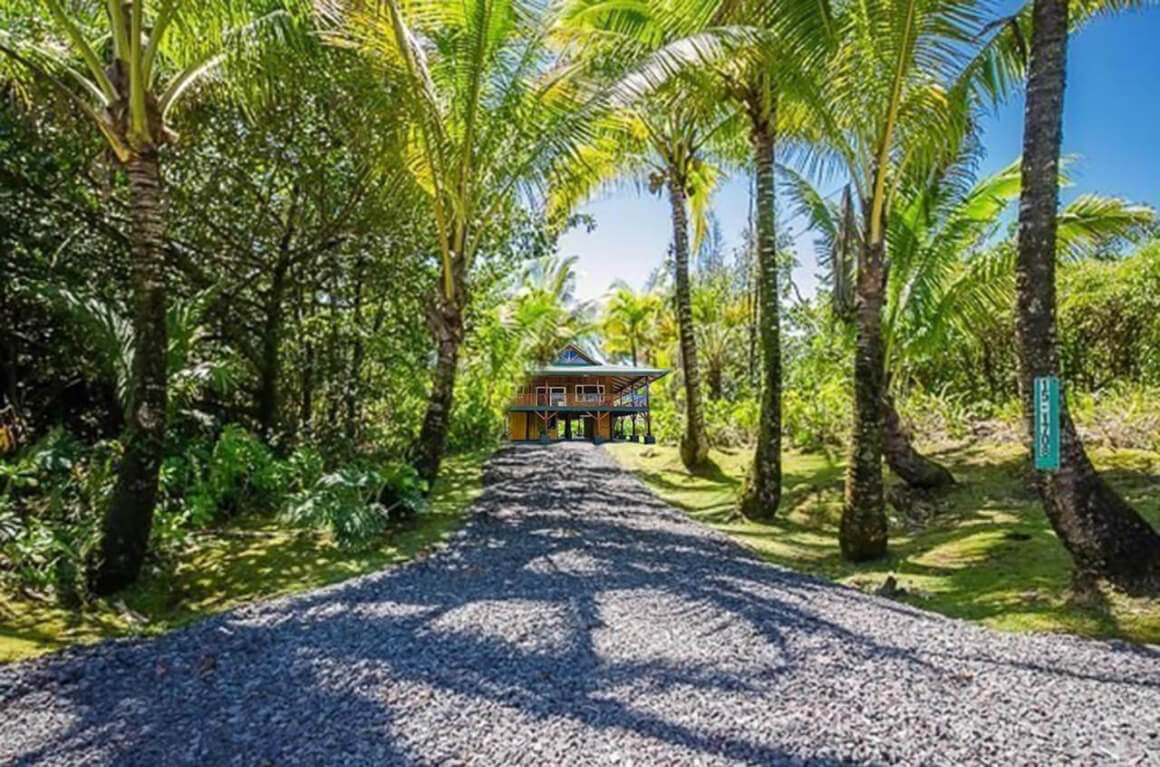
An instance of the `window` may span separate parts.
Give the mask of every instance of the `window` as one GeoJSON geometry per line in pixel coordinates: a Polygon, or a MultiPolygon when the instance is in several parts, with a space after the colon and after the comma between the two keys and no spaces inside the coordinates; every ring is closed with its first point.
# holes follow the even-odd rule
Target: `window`
{"type": "Polygon", "coordinates": [[[576,401],[582,403],[597,403],[602,401],[605,389],[603,385],[598,384],[594,385],[576,385],[576,401]]]}
{"type": "Polygon", "coordinates": [[[562,386],[555,386],[549,387],[541,386],[537,388],[537,405],[562,406],[566,406],[566,387],[562,386]]]}
{"type": "Polygon", "coordinates": [[[589,362],[574,349],[570,348],[566,348],[558,357],[555,364],[573,365],[576,364],[588,364],[589,362]]]}

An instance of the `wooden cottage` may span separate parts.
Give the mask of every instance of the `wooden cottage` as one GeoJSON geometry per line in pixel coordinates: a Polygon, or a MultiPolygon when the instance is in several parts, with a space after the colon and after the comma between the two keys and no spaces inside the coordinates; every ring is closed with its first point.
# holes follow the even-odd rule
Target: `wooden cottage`
{"type": "Polygon", "coordinates": [[[546,441],[586,439],[597,443],[615,438],[636,441],[638,437],[638,419],[643,415],[644,441],[652,444],[649,391],[650,384],[667,374],[668,370],[644,367],[604,364],[570,343],[552,364],[532,371],[526,383],[518,388],[507,414],[509,438],[514,441],[546,441]]]}

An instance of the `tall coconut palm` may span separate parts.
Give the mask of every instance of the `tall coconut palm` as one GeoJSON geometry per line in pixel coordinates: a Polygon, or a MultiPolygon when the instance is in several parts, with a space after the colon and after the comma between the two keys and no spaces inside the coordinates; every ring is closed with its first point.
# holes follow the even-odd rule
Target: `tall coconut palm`
{"type": "Polygon", "coordinates": [[[725,4],[715,20],[719,24],[746,24],[759,27],[764,33],[719,63],[709,63],[724,87],[723,91],[746,118],[754,178],[754,226],[757,281],[757,310],[761,356],[761,415],[752,466],[739,502],[743,515],[766,520],[776,514],[781,494],[781,349],[774,178],[776,146],[779,132],[791,127],[800,101],[817,106],[822,75],[820,66],[834,40],[829,2],[757,1],[725,4]],[[779,105],[790,113],[789,119],[779,115],[779,105]]]}
{"type": "Polygon", "coordinates": [[[124,439],[125,448],[90,577],[90,587],[98,594],[110,593],[136,580],[148,543],[165,440],[167,396],[166,333],[167,290],[163,243],[165,233],[163,151],[175,141],[170,121],[180,100],[227,61],[227,49],[246,50],[253,42],[253,33],[267,23],[285,17],[286,7],[274,0],[244,4],[213,0],[192,5],[173,0],[66,3],[61,0],[7,2],[0,18],[0,48],[8,57],[52,83],[103,134],[111,154],[127,174],[129,198],[133,337],[135,341],[131,377],[131,411],[124,439]],[[26,24],[43,11],[52,19],[44,40],[23,37],[15,30],[45,29],[43,24],[26,24]]]}
{"type": "Polygon", "coordinates": [[[992,10],[985,0],[871,0],[842,6],[838,25],[840,42],[827,75],[827,108],[817,113],[817,133],[807,159],[837,165],[849,179],[860,226],[857,241],[853,315],[857,333],[854,363],[854,404],[844,506],[839,536],[843,556],[855,562],[881,556],[886,552],[887,535],[882,468],[886,423],[883,395],[885,380],[885,343],[882,320],[887,281],[887,226],[896,194],[902,181],[947,167],[971,130],[979,92],[996,93],[999,68],[993,67],[989,49],[1006,36],[1005,28],[992,28],[980,37],[992,10]]]}
{"type": "Polygon", "coordinates": [[[573,0],[566,14],[568,34],[584,41],[591,66],[609,79],[614,103],[624,111],[615,141],[604,141],[601,154],[588,159],[590,172],[579,185],[584,190],[618,175],[645,176],[649,192],[666,194],[670,208],[675,299],[686,408],[685,429],[680,444],[680,457],[687,468],[694,469],[707,461],[709,446],[701,400],[700,371],[692,307],[690,274],[691,228],[696,242],[706,229],[708,202],[719,171],[710,161],[714,146],[727,144],[726,136],[735,132],[739,123],[721,102],[707,73],[687,69],[657,78],[656,71],[670,56],[665,49],[675,43],[684,46],[711,21],[716,9],[715,3],[677,0],[626,5],[612,0],[573,0]]]}
{"type": "Polygon", "coordinates": [[[440,280],[431,297],[426,317],[438,349],[428,406],[414,450],[415,467],[430,481],[438,473],[449,419],[473,264],[486,247],[498,214],[522,195],[540,195],[560,157],[572,157],[575,147],[588,139],[600,98],[581,87],[566,59],[550,55],[546,41],[557,20],[554,7],[531,6],[512,0],[324,0],[320,3],[331,41],[360,50],[371,63],[401,83],[402,113],[413,122],[407,162],[419,184],[428,192],[437,234],[440,280]]]}
{"type": "Polygon", "coordinates": [[[704,167],[700,154],[705,137],[701,129],[705,117],[696,106],[687,104],[661,119],[659,114],[653,114],[654,120],[646,121],[654,151],[662,162],[650,181],[655,189],[663,185],[667,188],[672,220],[676,309],[686,402],[686,425],[679,447],[680,457],[687,468],[694,469],[707,461],[709,447],[701,399],[700,373],[693,313],[689,264],[690,249],[688,213],[688,202],[691,194],[703,201],[709,194],[702,173],[704,167]]]}
{"type": "MultiPolygon", "coordinates": [[[[630,5],[626,11],[619,2],[604,5],[612,26],[627,29],[640,40],[668,41],[632,72],[629,82],[636,93],[662,89],[673,81],[688,80],[689,67],[710,75],[699,83],[715,101],[723,94],[748,137],[749,161],[755,168],[757,282],[762,356],[762,415],[752,471],[742,498],[742,510],[750,516],[768,517],[775,513],[780,499],[780,346],[774,203],[774,156],[779,127],[779,101],[803,97],[818,107],[819,62],[824,60],[834,34],[828,2],[785,0],[722,3],[715,0],[658,0],[630,5]]],[[[679,309],[681,295],[679,273],[681,253],[677,249],[679,309]]]]}
{"type": "MultiPolygon", "coordinates": [[[[1016,281],[1017,289],[1016,334],[1019,362],[1019,378],[1026,428],[1032,434],[1034,378],[1058,375],[1060,370],[1055,319],[1055,271],[1057,244],[1058,170],[1060,158],[1069,16],[1068,0],[1034,0],[1024,130],[1016,281]]],[[[1068,412],[1065,396],[1061,396],[1060,471],[1037,473],[1037,487],[1049,521],[1082,573],[1107,577],[1130,587],[1155,582],[1160,574],[1160,536],[1137,512],[1109,487],[1092,466],[1068,412]]]]}

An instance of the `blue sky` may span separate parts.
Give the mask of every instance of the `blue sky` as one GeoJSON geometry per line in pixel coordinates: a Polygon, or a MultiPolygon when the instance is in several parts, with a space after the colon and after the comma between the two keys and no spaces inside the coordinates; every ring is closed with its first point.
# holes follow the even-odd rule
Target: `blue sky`
{"type": "MultiPolygon", "coordinates": [[[[1065,97],[1064,152],[1079,157],[1071,169],[1074,185],[1064,196],[1085,192],[1098,192],[1160,207],[1160,9],[1099,19],[1071,38],[1068,81],[1065,97]]],[[[562,255],[579,255],[577,295],[581,300],[601,298],[611,282],[622,278],[638,289],[662,260],[671,237],[667,200],[628,188],[619,190],[590,202],[583,210],[597,219],[594,232],[571,231],[561,240],[562,255]]],[[[981,172],[988,173],[1009,163],[1020,153],[1024,102],[1021,93],[986,121],[984,137],[987,153],[981,172]]],[[[722,186],[714,201],[714,210],[730,243],[736,242],[745,225],[748,208],[746,179],[732,179],[722,186]]],[[[809,235],[798,221],[785,222],[797,240],[799,262],[793,278],[804,295],[811,295],[816,287],[816,265],[809,235]]]]}

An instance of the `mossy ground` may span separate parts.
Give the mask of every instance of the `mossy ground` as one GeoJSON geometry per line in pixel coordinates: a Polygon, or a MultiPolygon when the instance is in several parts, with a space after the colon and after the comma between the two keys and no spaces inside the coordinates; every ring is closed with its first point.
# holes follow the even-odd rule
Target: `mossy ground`
{"type": "Polygon", "coordinates": [[[482,468],[487,452],[448,457],[431,496],[429,510],[412,526],[396,530],[378,546],[361,550],[339,548],[325,532],[289,529],[273,520],[244,518],[221,531],[195,536],[189,548],[151,564],[140,582],[111,600],[99,600],[76,611],[0,590],[0,663],[23,659],[73,644],[93,642],[107,637],[156,634],[248,602],[303,591],[411,560],[446,539],[464,520],[464,512],[479,491],[482,468]]]}
{"type": "MultiPolygon", "coordinates": [[[[843,561],[838,550],[837,527],[842,501],[843,466],[817,454],[786,453],[783,458],[784,487],[781,507],[773,523],[764,524],[738,518],[735,499],[751,460],[750,450],[712,451],[708,467],[694,475],[685,470],[674,447],[618,443],[607,446],[620,463],[636,474],[664,500],[738,540],[772,562],[865,589],[875,588],[891,573],[908,592],[905,601],[949,616],[973,620],[1004,630],[1071,633],[1094,637],[1113,637],[1160,644],[1160,599],[1131,598],[1104,590],[1079,597],[1073,593],[1070,559],[1047,523],[1035,492],[1027,485],[1024,454],[1018,445],[972,445],[934,456],[954,471],[959,484],[931,500],[936,513],[919,526],[892,518],[889,556],[857,566],[843,561]]],[[[1153,525],[1160,526],[1160,452],[1093,449],[1092,459],[1108,479],[1153,525]]]]}

